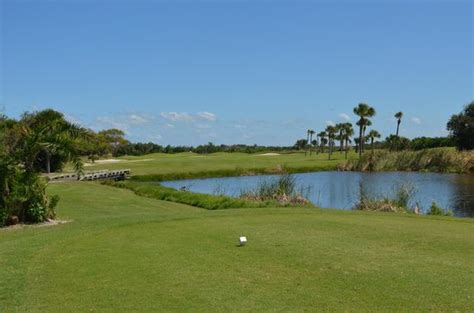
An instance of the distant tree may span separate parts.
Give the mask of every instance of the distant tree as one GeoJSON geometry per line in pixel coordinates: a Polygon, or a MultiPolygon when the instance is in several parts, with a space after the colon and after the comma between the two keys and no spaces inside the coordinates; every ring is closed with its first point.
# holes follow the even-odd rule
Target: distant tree
{"type": "Polygon", "coordinates": [[[399,126],[400,126],[403,115],[403,112],[399,111],[401,112],[397,112],[394,116],[397,120],[396,136],[398,137],[399,133],[399,126]]]}
{"type": "Polygon", "coordinates": [[[320,147],[321,153],[324,153],[324,147],[327,142],[326,135],[327,137],[327,133],[324,131],[320,132],[316,135],[320,138],[319,143],[320,141],[320,147]]]}
{"type": "MultiPolygon", "coordinates": [[[[305,147],[308,147],[309,143],[310,131],[312,130],[308,129],[306,131],[307,138],[306,139],[306,143],[305,147]]],[[[305,156],[307,155],[307,151],[305,151],[305,156]]]]}
{"type": "Polygon", "coordinates": [[[450,137],[416,137],[411,140],[411,148],[414,150],[419,150],[432,148],[445,147],[452,147],[456,146],[455,143],[454,138],[450,137]]]}
{"type": "Polygon", "coordinates": [[[459,150],[469,150],[474,149],[474,100],[471,103],[465,106],[464,110],[460,113],[452,116],[447,124],[447,128],[450,132],[450,136],[454,139],[456,146],[459,150]]]}
{"type": "Polygon", "coordinates": [[[349,142],[351,142],[351,138],[354,134],[354,131],[351,123],[344,123],[343,126],[343,133],[342,137],[345,142],[345,159],[347,159],[347,155],[349,150],[349,142]]]}
{"type": "Polygon", "coordinates": [[[359,154],[359,158],[361,155],[363,150],[364,140],[364,133],[368,123],[368,118],[374,116],[376,113],[375,109],[367,104],[361,102],[358,106],[353,109],[354,114],[358,115],[360,120],[356,123],[359,127],[359,150],[358,148],[359,154]]]}
{"type": "Polygon", "coordinates": [[[313,136],[316,132],[313,130],[309,130],[309,143],[310,157],[312,153],[311,147],[312,149],[313,136]]]}
{"type": "Polygon", "coordinates": [[[343,136],[344,130],[344,123],[339,123],[335,125],[337,135],[336,138],[340,143],[339,150],[342,155],[344,140],[343,136]]]}
{"type": "Polygon", "coordinates": [[[334,142],[336,135],[337,130],[335,126],[329,125],[326,127],[326,131],[328,138],[328,142],[329,152],[328,159],[331,160],[334,144],[334,142]]]}
{"type": "Polygon", "coordinates": [[[374,143],[375,139],[377,139],[381,137],[380,133],[379,132],[375,130],[371,130],[368,134],[368,138],[370,138],[371,143],[371,147],[372,153],[374,150],[374,143]]]}
{"type": "Polygon", "coordinates": [[[294,146],[296,149],[301,150],[305,149],[307,144],[307,140],[305,139],[300,139],[298,140],[297,140],[294,146]]]}
{"type": "Polygon", "coordinates": [[[393,135],[391,135],[385,139],[385,145],[392,150],[405,150],[410,149],[411,143],[410,139],[406,138],[407,137],[398,136],[391,134],[393,135]]]}

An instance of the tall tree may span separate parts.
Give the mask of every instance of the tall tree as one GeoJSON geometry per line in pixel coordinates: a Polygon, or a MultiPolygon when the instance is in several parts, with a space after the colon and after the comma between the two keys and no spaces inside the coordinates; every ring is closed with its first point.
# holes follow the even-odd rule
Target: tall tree
{"type": "Polygon", "coordinates": [[[396,136],[398,137],[399,135],[399,126],[400,126],[403,115],[403,112],[399,111],[401,112],[397,112],[394,116],[397,120],[396,136]]]}
{"type": "Polygon", "coordinates": [[[467,105],[461,113],[452,116],[447,124],[447,128],[450,132],[450,136],[454,139],[456,145],[459,150],[469,150],[474,149],[474,100],[471,103],[467,105]]]}
{"type": "Polygon", "coordinates": [[[376,113],[375,109],[367,104],[361,102],[358,106],[353,109],[354,114],[358,115],[360,120],[356,123],[359,127],[359,157],[361,157],[364,143],[364,133],[368,122],[368,118],[374,116],[376,113]]]}
{"type": "Polygon", "coordinates": [[[313,136],[315,133],[315,131],[313,130],[309,130],[309,136],[310,134],[309,142],[310,155],[311,157],[312,153],[311,147],[312,149],[313,136]]]}
{"type": "Polygon", "coordinates": [[[317,134],[319,135],[316,136],[320,137],[320,148],[322,153],[324,153],[324,149],[325,143],[327,142],[326,135],[327,137],[327,133],[324,131],[321,132],[317,134]]]}
{"type": "Polygon", "coordinates": [[[335,125],[336,129],[337,134],[338,132],[336,139],[339,140],[340,143],[339,150],[342,155],[344,140],[344,131],[345,123],[339,123],[335,125]]]}
{"type": "Polygon", "coordinates": [[[348,151],[349,151],[349,147],[348,145],[351,140],[350,138],[354,135],[354,131],[351,123],[344,123],[343,126],[343,139],[345,142],[345,159],[347,159],[348,151]]]}
{"type": "Polygon", "coordinates": [[[367,135],[371,142],[371,149],[373,154],[374,148],[374,143],[375,139],[377,139],[381,137],[380,133],[376,130],[371,130],[367,135]]]}
{"type": "Polygon", "coordinates": [[[55,170],[61,167],[61,163],[70,160],[76,161],[77,152],[75,140],[85,133],[82,128],[67,121],[61,113],[51,109],[47,109],[39,112],[27,112],[23,114],[19,124],[18,134],[22,141],[17,143],[24,146],[24,149],[17,150],[23,154],[25,167],[31,167],[31,170],[44,170],[49,174],[51,171],[51,162],[54,157],[55,162],[55,170]]]}
{"type": "Polygon", "coordinates": [[[329,125],[328,125],[326,129],[327,136],[328,138],[328,142],[329,152],[328,159],[331,160],[334,145],[334,141],[336,134],[337,130],[335,126],[329,125]]]}
{"type": "MultiPolygon", "coordinates": [[[[307,129],[306,132],[306,146],[304,147],[308,147],[309,141],[309,133],[311,130],[312,129],[307,129]]],[[[305,157],[306,155],[308,152],[308,151],[309,150],[305,149],[304,153],[305,157]]]]}

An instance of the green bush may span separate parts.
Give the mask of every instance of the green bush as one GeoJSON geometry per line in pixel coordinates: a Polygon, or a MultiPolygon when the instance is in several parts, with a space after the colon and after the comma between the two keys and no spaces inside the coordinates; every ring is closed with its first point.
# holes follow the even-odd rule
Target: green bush
{"type": "Polygon", "coordinates": [[[436,202],[432,202],[432,203],[429,210],[426,214],[429,215],[448,216],[452,216],[453,214],[454,213],[450,210],[445,210],[442,208],[438,206],[436,202]]]}

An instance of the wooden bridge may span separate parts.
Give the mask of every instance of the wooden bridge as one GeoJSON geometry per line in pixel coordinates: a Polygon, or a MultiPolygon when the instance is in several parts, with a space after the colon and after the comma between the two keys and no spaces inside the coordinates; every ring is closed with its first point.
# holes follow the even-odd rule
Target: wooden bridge
{"type": "Polygon", "coordinates": [[[84,181],[89,181],[110,179],[117,180],[122,180],[126,179],[126,177],[130,175],[130,169],[121,169],[119,170],[103,170],[90,172],[86,172],[81,175],[74,173],[66,173],[58,175],[49,176],[49,180],[52,182],[57,181],[71,181],[75,180],[84,181]]]}

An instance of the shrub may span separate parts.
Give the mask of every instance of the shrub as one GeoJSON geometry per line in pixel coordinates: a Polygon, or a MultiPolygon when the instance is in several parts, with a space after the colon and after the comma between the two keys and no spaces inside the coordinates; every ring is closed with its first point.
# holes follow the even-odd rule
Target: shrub
{"type": "Polygon", "coordinates": [[[410,200],[411,201],[415,191],[413,186],[404,184],[396,185],[394,186],[395,190],[395,197],[390,197],[386,195],[382,196],[370,196],[368,191],[362,181],[359,185],[359,200],[353,208],[355,210],[370,211],[403,213],[408,212],[412,213],[414,211],[409,209],[410,200]]]}
{"type": "Polygon", "coordinates": [[[429,210],[426,214],[429,215],[448,216],[452,216],[453,214],[454,213],[450,210],[445,210],[442,208],[438,206],[436,202],[432,202],[432,203],[429,210]]]}
{"type": "Polygon", "coordinates": [[[276,201],[281,204],[287,204],[304,205],[309,204],[309,202],[304,195],[308,191],[305,192],[304,188],[297,189],[296,179],[294,175],[288,174],[284,174],[272,181],[262,181],[254,190],[241,192],[240,198],[249,199],[256,201],[276,201]]]}

